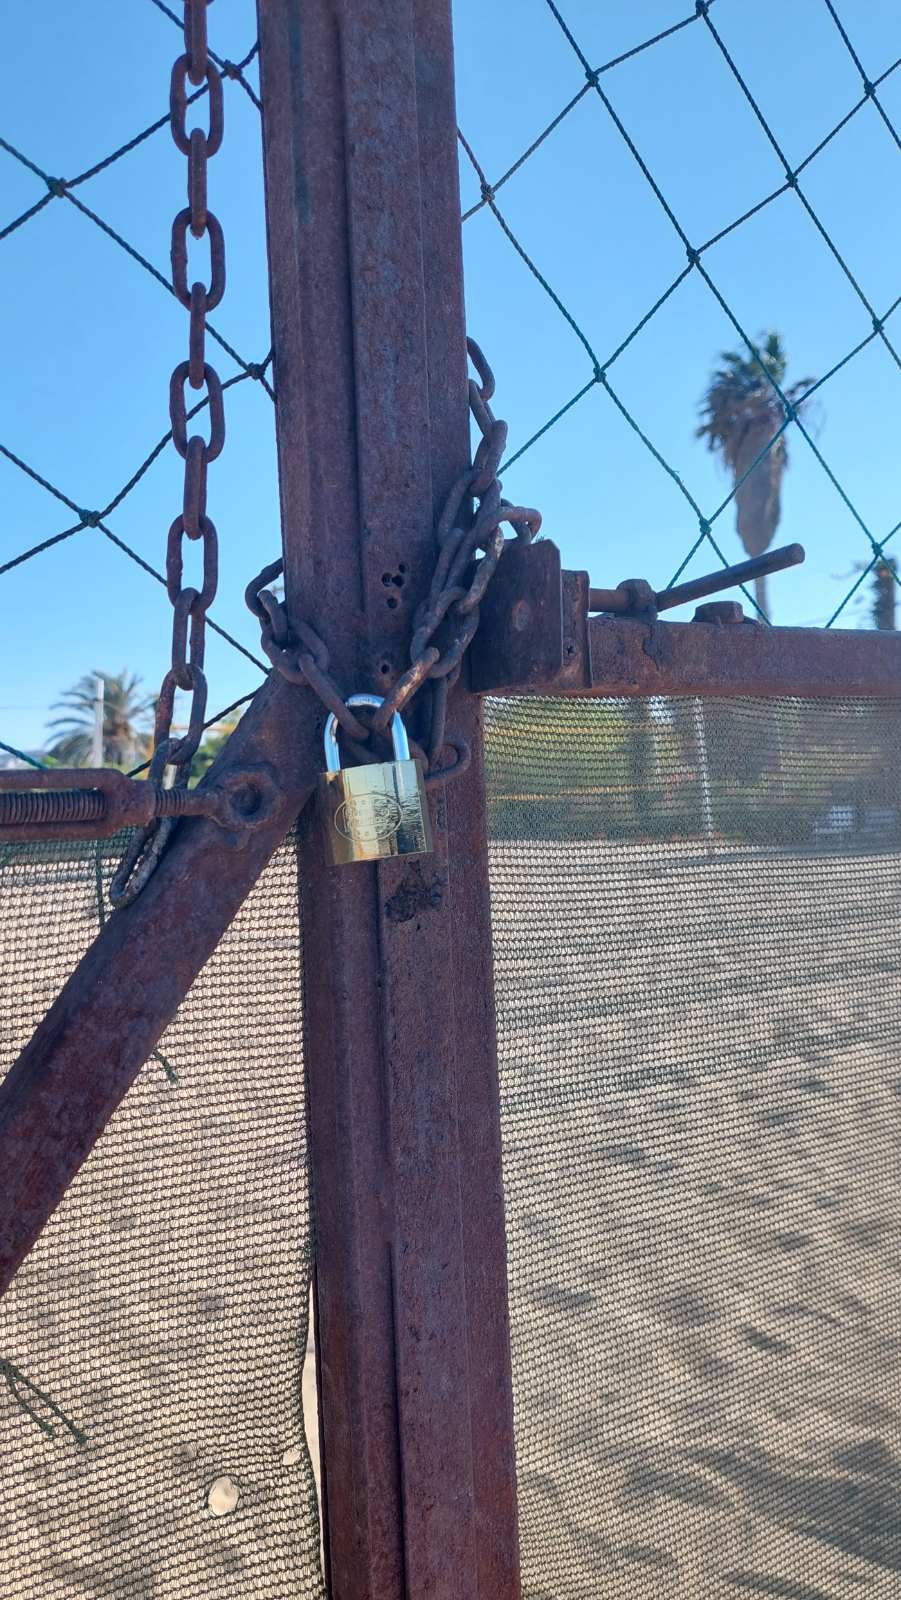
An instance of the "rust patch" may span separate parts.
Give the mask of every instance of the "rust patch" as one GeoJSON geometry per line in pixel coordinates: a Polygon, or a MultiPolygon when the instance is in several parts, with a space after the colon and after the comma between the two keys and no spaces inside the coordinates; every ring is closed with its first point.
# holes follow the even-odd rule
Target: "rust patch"
{"type": "Polygon", "coordinates": [[[665,641],[663,635],[655,623],[648,625],[647,636],[643,643],[643,651],[652,661],[655,667],[660,670],[665,652],[665,641]]]}
{"type": "Polygon", "coordinates": [[[423,912],[436,910],[443,904],[444,886],[440,876],[435,876],[427,881],[423,875],[421,864],[412,864],[395,892],[385,904],[385,913],[389,921],[396,924],[404,923],[423,912]]]}

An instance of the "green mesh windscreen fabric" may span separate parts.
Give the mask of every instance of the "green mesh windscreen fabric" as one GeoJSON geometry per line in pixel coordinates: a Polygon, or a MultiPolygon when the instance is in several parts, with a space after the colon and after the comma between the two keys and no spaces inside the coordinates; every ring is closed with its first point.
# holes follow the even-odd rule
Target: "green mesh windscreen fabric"
{"type": "MultiPolygon", "coordinates": [[[[5,1600],[300,1600],[322,1595],[316,1501],[301,1412],[301,1374],[306,1344],[309,1248],[303,1081],[299,1032],[300,973],[294,850],[286,845],[272,861],[0,1304],[0,1597],[5,1600]]],[[[0,1068],[5,1071],[97,931],[103,892],[122,846],[29,845],[0,854],[0,1068]]]]}
{"type": "Polygon", "coordinates": [[[508,700],[489,704],[488,750],[491,863],[524,1593],[526,1600],[899,1600],[901,1580],[901,703],[683,700],[631,702],[508,700]]]}

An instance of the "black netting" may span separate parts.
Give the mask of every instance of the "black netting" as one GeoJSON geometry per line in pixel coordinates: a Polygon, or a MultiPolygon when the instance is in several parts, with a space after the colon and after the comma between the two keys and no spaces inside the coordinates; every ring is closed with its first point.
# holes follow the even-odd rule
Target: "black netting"
{"type": "Polygon", "coordinates": [[[737,1600],[746,1595],[798,1600],[896,1600],[901,1590],[901,1060],[901,788],[901,703],[516,701],[489,705],[491,858],[524,1588],[526,1600],[737,1600]]]}
{"type": "MultiPolygon", "coordinates": [[[[265,872],[0,1305],[0,1595],[3,1600],[248,1600],[322,1596],[316,1498],[301,1409],[301,1376],[306,1351],[310,1232],[306,1179],[304,1099],[299,1030],[300,969],[294,849],[285,845],[265,872]]],[[[104,890],[122,849],[115,839],[107,845],[25,846],[0,855],[2,954],[0,1068],[13,1059],[97,930],[104,890]]]]}

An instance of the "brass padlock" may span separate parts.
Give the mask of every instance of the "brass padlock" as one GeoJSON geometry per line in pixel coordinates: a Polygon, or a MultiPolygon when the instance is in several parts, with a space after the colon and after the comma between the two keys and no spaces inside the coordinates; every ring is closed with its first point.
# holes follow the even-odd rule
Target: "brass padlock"
{"type": "MultiPolygon", "coordinates": [[[[324,729],[326,768],[321,780],[323,816],[333,863],[341,864],[432,852],[433,846],[427,798],[420,761],[410,758],[408,738],[399,712],[392,717],[391,732],[395,760],[389,762],[341,768],[337,737],[337,718],[330,713],[324,729]]],[[[347,699],[348,707],[380,707],[384,701],[374,694],[359,693],[347,699]]]]}

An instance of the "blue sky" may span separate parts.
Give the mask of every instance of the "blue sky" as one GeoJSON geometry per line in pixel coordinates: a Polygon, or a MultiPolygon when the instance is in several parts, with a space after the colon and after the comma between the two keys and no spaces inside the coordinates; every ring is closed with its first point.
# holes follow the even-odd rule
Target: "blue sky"
{"type": "MultiPolygon", "coordinates": [[[[185,351],[187,317],[178,305],[69,201],[57,199],[0,244],[4,348],[0,441],[87,510],[105,506],[167,429],[167,377],[185,351]]],[[[497,196],[497,204],[526,251],[583,330],[601,366],[687,264],[684,246],[599,97],[590,89],[497,196]]],[[[178,31],[148,0],[50,0],[3,15],[1,134],[50,175],[75,176],[164,113],[178,31]]],[[[3,623],[0,740],[29,749],[41,746],[52,701],[85,670],[131,668],[154,690],[166,666],[170,622],[165,592],[97,531],[88,529],[0,577],[3,623]]],[[[695,249],[779,187],[785,174],[702,18],[598,80],[695,249]]],[[[697,515],[600,387],[596,386],[504,474],[507,494],[539,506],[567,565],[587,567],[600,585],[640,573],[663,585],[698,537],[697,515]]],[[[871,332],[870,317],[795,194],[787,192],[702,255],[705,268],[745,329],[779,328],[789,349],[790,377],[821,376],[871,332]]],[[[585,84],[584,70],[544,0],[456,0],[459,123],[494,183],[585,84]]],[[[496,368],[498,413],[509,418],[513,452],[593,377],[593,360],[485,207],[464,225],[468,323],[496,368]]],[[[794,168],[860,100],[862,83],[823,0],[715,0],[709,14],[794,168]]],[[[699,399],[715,356],[738,338],[711,291],[694,269],[607,372],[613,389],[709,517],[729,490],[722,471],[693,436],[699,399]]],[[[865,104],[801,175],[802,189],[879,316],[901,295],[901,151],[871,104],[865,104]]],[[[900,517],[901,369],[876,338],[820,390],[808,420],[815,443],[866,525],[881,539],[900,517]]],[[[226,451],[210,470],[210,508],[222,540],[217,620],[257,654],[256,628],[241,600],[246,579],[279,548],[272,403],[250,380],[228,391],[226,451]]],[[[226,145],[210,167],[210,199],[225,227],[230,281],[214,323],[248,362],[269,349],[258,113],[238,84],[226,84],[226,145]]],[[[809,562],[770,585],[776,621],[821,624],[833,611],[868,552],[867,538],[806,442],[792,433],[780,541],[804,541],[809,562]]],[[[74,193],[166,273],[171,214],[184,203],[184,166],[165,129],[74,193]]],[[[591,64],[599,66],[695,9],[689,0],[561,0],[561,11],[591,64]]],[[[180,463],[170,445],[108,522],[112,531],[158,569],[180,497],[180,463]]],[[[0,563],[76,521],[65,506],[1,457],[0,563]]],[[[901,56],[898,0],[834,1],[871,79],[901,56]]],[[[254,688],[260,672],[215,636],[208,648],[211,710],[254,688]]],[[[210,14],[211,41],[222,56],[242,57],[256,33],[251,0],[217,0],[210,14]]],[[[43,181],[0,150],[0,228],[43,196],[43,181]]],[[[887,114],[901,130],[901,67],[878,90],[887,114]]],[[[713,527],[730,560],[741,555],[729,508],[713,527]]],[[[465,207],[479,201],[479,184],[464,158],[461,173],[465,207]]],[[[706,571],[717,558],[700,549],[689,570],[706,571]]],[[[885,327],[901,351],[901,310],[885,327]]],[[[223,379],[238,370],[226,355],[216,361],[223,379]]]]}

